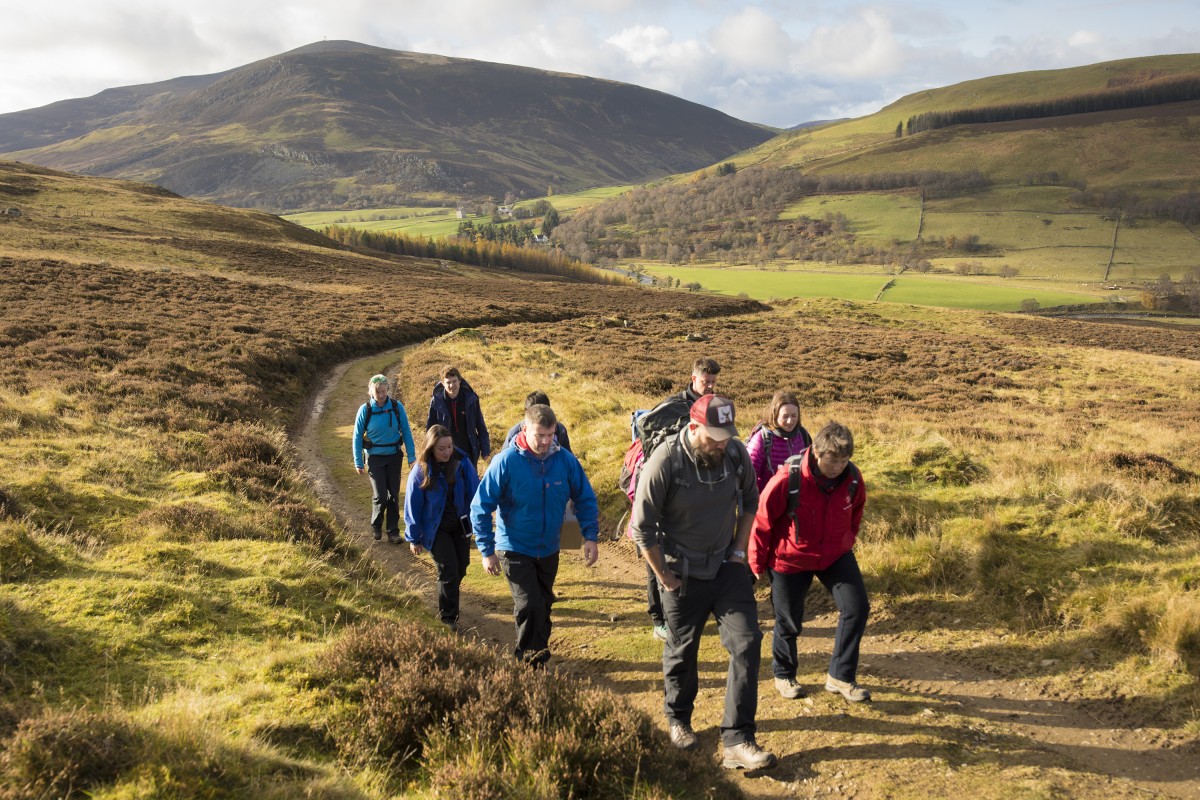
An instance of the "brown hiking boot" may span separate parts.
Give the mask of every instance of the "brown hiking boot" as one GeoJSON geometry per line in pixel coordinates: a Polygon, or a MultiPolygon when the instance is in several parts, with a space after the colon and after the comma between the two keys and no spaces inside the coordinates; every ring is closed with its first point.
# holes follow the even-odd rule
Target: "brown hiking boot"
{"type": "Polygon", "coordinates": [[[753,739],[736,745],[724,747],[722,766],[727,769],[739,769],[754,770],[774,767],[777,762],[775,755],[762,749],[753,739]]]}
{"type": "Polygon", "coordinates": [[[787,699],[798,699],[806,697],[807,693],[805,689],[792,678],[784,678],[776,677],[774,680],[774,686],[781,696],[787,699]]]}
{"type": "Polygon", "coordinates": [[[672,744],[678,749],[687,750],[694,749],[697,745],[697,739],[695,734],[690,725],[679,723],[671,723],[669,733],[672,744]]]}
{"type": "Polygon", "coordinates": [[[829,674],[825,686],[825,690],[832,693],[840,694],[849,701],[854,702],[862,702],[871,700],[871,695],[869,691],[858,686],[856,682],[841,681],[829,674]]]}

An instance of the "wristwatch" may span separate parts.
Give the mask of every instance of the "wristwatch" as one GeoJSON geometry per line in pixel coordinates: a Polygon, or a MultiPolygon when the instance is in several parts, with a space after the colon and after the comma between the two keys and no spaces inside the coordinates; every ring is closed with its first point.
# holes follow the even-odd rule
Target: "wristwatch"
{"type": "Polygon", "coordinates": [[[733,550],[730,555],[735,558],[739,558],[743,560],[747,559],[747,553],[743,550],[733,550]]]}

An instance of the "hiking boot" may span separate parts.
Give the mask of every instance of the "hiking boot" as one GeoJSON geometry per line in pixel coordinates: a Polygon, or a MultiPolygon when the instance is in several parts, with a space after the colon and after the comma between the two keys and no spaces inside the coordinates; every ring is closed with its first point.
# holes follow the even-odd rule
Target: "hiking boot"
{"type": "Polygon", "coordinates": [[[382,539],[383,533],[381,529],[373,529],[373,537],[375,541],[379,541],[382,539]]]}
{"type": "Polygon", "coordinates": [[[669,733],[670,739],[672,743],[676,748],[684,750],[690,750],[695,748],[698,743],[697,738],[690,725],[681,723],[671,723],[669,733]]]}
{"type": "Polygon", "coordinates": [[[389,543],[394,544],[398,544],[401,542],[401,538],[398,532],[392,531],[388,531],[388,539],[389,543]]]}
{"type": "Polygon", "coordinates": [[[654,625],[652,632],[652,636],[656,639],[665,642],[668,640],[668,633],[669,635],[668,627],[664,624],[654,625]]]}
{"type": "Polygon", "coordinates": [[[827,679],[825,686],[825,690],[832,693],[840,694],[849,701],[854,702],[862,702],[871,700],[871,695],[869,691],[858,686],[856,682],[849,682],[839,680],[830,675],[827,679]]]}
{"type": "Polygon", "coordinates": [[[786,678],[776,677],[774,680],[775,687],[781,696],[787,699],[799,699],[807,696],[806,690],[792,678],[786,678]]]}
{"type": "Polygon", "coordinates": [[[753,739],[736,745],[724,747],[722,766],[727,769],[739,769],[754,770],[774,767],[777,762],[775,755],[762,749],[753,739]]]}

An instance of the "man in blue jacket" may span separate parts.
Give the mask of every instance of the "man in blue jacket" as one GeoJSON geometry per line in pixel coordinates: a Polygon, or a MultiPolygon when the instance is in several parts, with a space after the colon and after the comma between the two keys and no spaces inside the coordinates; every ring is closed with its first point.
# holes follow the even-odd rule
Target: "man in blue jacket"
{"type": "Polygon", "coordinates": [[[556,417],[549,406],[538,404],[527,408],[523,432],[516,436],[513,447],[507,448],[491,461],[481,481],[471,507],[471,522],[485,570],[491,575],[505,574],[513,598],[517,640],[513,655],[536,668],[542,668],[550,658],[551,608],[555,599],[553,588],[559,564],[560,532],[568,500],[572,502],[582,532],[585,567],[593,565],[598,557],[598,506],[594,491],[578,459],[555,442],[556,417]],[[498,520],[494,527],[492,513],[498,510],[498,520]]]}

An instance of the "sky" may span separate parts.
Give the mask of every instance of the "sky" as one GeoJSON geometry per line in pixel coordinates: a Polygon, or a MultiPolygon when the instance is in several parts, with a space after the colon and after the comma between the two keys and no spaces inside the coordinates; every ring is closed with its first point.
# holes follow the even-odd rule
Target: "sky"
{"type": "Polygon", "coordinates": [[[389,48],[506,63],[622,81],[667,92],[749,121],[785,128],[808,121],[862,116],[912,92],[992,75],[1076,66],[1135,56],[1200,52],[1200,0],[895,0],[864,4],[818,0],[341,0],[211,0],[177,3],[154,0],[42,0],[4,3],[0,21],[0,113],[27,109],[116,87],[223,71],[325,39],[343,39],[389,48]]]}

